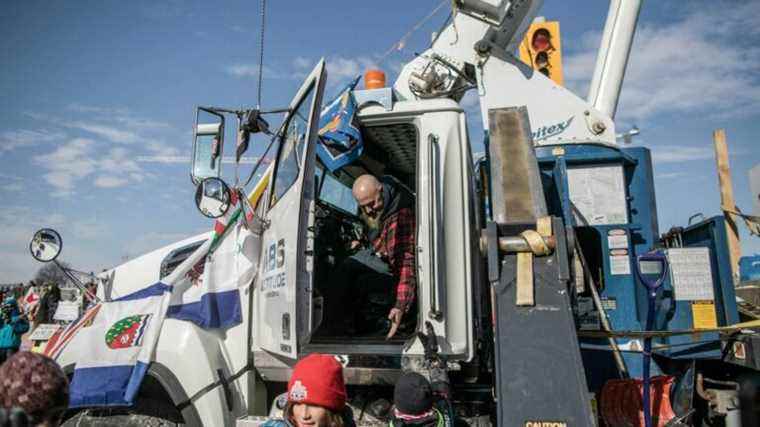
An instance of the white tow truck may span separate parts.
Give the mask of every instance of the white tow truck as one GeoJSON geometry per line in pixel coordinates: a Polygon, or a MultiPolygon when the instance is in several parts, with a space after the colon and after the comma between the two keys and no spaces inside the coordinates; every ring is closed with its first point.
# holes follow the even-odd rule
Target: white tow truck
{"type": "MultiPolygon", "coordinates": [[[[424,334],[435,334],[442,369],[448,373],[458,414],[473,424],[523,425],[527,422],[553,421],[560,425],[593,425],[592,402],[584,390],[549,409],[537,404],[534,418],[507,419],[500,407],[518,396],[502,396],[501,382],[531,383],[557,372],[579,370],[578,345],[567,347],[566,356],[577,363],[567,366],[559,355],[555,364],[529,378],[515,378],[500,370],[499,339],[493,319],[496,315],[483,210],[485,196],[475,167],[465,114],[459,102],[467,90],[477,91],[485,130],[493,128],[497,110],[525,106],[532,130],[553,126],[556,130],[533,142],[543,145],[580,143],[616,144],[613,118],[641,1],[613,0],[588,101],[583,99],[517,60],[513,53],[543,2],[522,0],[456,0],[452,21],[436,38],[429,49],[404,67],[393,87],[354,92],[365,151],[359,160],[331,174],[316,157],[317,129],[327,75],[324,61],[320,61],[294,96],[283,124],[276,134],[274,161],[248,199],[255,218],[244,227],[256,243],[238,255],[258,261],[254,279],[240,288],[242,323],[225,330],[204,330],[189,322],[166,318],[136,405],[124,413],[133,416],[149,416],[167,423],[211,426],[254,425],[277,408],[293,365],[303,355],[313,352],[335,354],[344,362],[351,403],[362,424],[377,421],[369,407],[374,399],[390,399],[392,386],[402,370],[429,371],[430,353],[423,342],[424,334]],[[323,330],[323,297],[330,270],[344,257],[361,224],[350,192],[353,179],[364,173],[393,175],[415,193],[417,222],[416,239],[417,302],[406,329],[387,341],[383,335],[331,336],[323,330]]],[[[128,294],[167,275],[211,235],[203,233],[144,255],[106,272],[108,284],[99,291],[104,300],[128,294]]],[[[218,178],[225,119],[218,110],[200,109],[201,114],[213,119],[195,125],[193,181],[218,178]]],[[[56,360],[70,373],[86,346],[66,347],[56,360]]],[[[99,423],[120,411],[91,409],[78,416],[99,423]]],[[[525,251],[526,243],[522,239],[498,241],[501,250],[525,251]]],[[[544,401],[571,392],[564,390],[546,390],[544,401]]],[[[569,381],[555,384],[586,385],[577,372],[569,381]]],[[[556,257],[566,256],[559,243],[552,243],[556,257]]],[[[573,328],[571,317],[566,318],[564,328],[573,328]]]]}

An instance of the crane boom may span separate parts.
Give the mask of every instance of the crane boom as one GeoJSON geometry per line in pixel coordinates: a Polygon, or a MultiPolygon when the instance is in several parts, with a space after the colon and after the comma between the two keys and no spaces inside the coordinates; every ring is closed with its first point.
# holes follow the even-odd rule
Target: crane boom
{"type": "Polygon", "coordinates": [[[593,104],[596,109],[614,118],[636,26],[641,5],[641,0],[611,0],[610,6],[601,44],[589,92],[588,101],[593,104]]]}
{"type": "Polygon", "coordinates": [[[394,90],[401,98],[410,100],[447,97],[460,101],[468,90],[477,89],[484,130],[488,128],[488,111],[497,108],[527,106],[534,144],[541,145],[576,143],[590,143],[615,144],[615,126],[613,119],[626,67],[641,0],[611,0],[609,15],[605,29],[589,98],[585,100],[524,64],[513,55],[528,28],[543,4],[543,0],[508,1],[458,0],[453,3],[452,20],[434,40],[431,47],[404,67],[394,85],[394,90]]]}

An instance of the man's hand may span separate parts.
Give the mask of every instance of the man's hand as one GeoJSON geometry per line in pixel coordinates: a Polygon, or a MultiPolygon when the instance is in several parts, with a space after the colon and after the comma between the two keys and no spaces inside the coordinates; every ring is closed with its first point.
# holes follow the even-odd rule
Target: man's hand
{"type": "Polygon", "coordinates": [[[386,335],[386,340],[390,339],[395,335],[400,324],[402,319],[403,313],[400,309],[396,308],[392,308],[389,313],[388,318],[391,322],[391,326],[387,336],[386,335]]]}

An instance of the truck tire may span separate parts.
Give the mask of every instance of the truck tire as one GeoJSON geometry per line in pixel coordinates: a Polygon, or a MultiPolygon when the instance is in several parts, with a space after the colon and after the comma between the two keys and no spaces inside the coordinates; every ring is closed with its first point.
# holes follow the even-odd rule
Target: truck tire
{"type": "Polygon", "coordinates": [[[167,427],[184,426],[184,424],[174,422],[169,420],[148,415],[127,413],[123,414],[109,414],[101,412],[96,413],[89,410],[85,410],[78,413],[64,422],[61,426],[70,427],[93,427],[97,426],[110,427],[118,427],[122,426],[131,427],[167,427]]]}
{"type": "Polygon", "coordinates": [[[185,426],[184,421],[178,411],[170,401],[158,399],[151,397],[138,395],[135,405],[129,408],[91,408],[82,410],[66,420],[62,425],[69,427],[107,426],[116,427],[120,426],[135,427],[166,427],[185,426]]]}

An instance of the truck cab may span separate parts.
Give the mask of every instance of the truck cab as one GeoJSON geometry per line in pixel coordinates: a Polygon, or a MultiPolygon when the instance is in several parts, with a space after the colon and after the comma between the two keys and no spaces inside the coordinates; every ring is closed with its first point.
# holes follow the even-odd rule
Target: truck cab
{"type": "MultiPolygon", "coordinates": [[[[478,216],[474,169],[464,112],[455,101],[449,99],[395,101],[390,88],[354,92],[358,105],[357,123],[362,135],[363,149],[361,156],[350,164],[331,172],[316,154],[318,139],[306,138],[307,144],[280,143],[269,186],[256,210],[268,225],[262,234],[262,255],[254,290],[253,315],[254,329],[253,350],[256,369],[265,381],[287,382],[291,367],[299,357],[314,352],[342,355],[346,361],[346,379],[349,384],[393,383],[402,366],[422,360],[425,349],[416,334],[430,324],[438,338],[442,355],[452,362],[471,362],[475,355],[482,294],[478,286],[483,264],[477,250],[482,220],[478,216]],[[415,304],[405,316],[401,330],[390,340],[385,340],[387,311],[373,310],[371,294],[368,304],[361,305],[363,323],[352,336],[332,334],[324,308],[336,306],[336,301],[326,301],[336,268],[352,254],[352,242],[357,239],[363,226],[351,189],[354,180],[362,174],[393,177],[412,194],[415,200],[416,232],[415,258],[417,286],[415,304]]],[[[394,297],[396,288],[390,287],[385,295],[376,295],[378,299],[394,297]]],[[[288,135],[290,126],[300,126],[292,121],[281,134],[288,135]]],[[[357,301],[342,301],[337,304],[352,305],[357,301]]]]}

